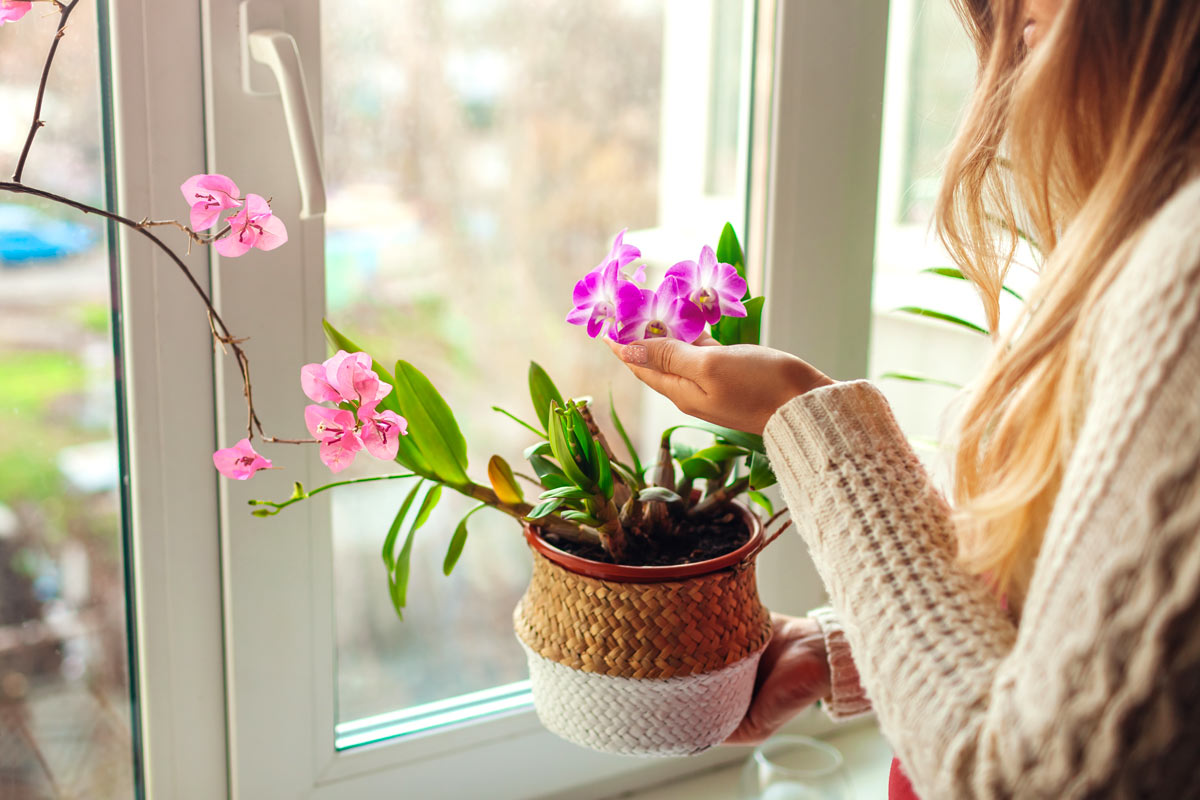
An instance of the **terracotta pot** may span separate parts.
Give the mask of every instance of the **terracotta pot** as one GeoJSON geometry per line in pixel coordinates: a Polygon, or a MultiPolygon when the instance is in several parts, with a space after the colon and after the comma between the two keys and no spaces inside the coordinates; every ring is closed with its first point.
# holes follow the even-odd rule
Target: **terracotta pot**
{"type": "Polygon", "coordinates": [[[608,564],[572,555],[552,546],[527,525],[525,535],[535,558],[530,586],[514,612],[515,629],[528,657],[534,702],[541,721],[549,730],[573,742],[601,751],[644,756],[671,756],[697,753],[723,741],[743,718],[752,694],[757,665],[771,634],[770,616],[758,597],[753,558],[763,536],[760,519],[740,505],[734,505],[751,531],[750,541],[733,552],[706,561],[672,567],[642,567],[608,564]]]}

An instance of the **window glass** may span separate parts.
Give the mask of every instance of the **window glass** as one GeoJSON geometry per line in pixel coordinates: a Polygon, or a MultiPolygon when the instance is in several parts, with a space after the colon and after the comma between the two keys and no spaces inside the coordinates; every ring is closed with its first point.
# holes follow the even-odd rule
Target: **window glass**
{"type": "MultiPolygon", "coordinates": [[[[0,431],[0,630],[0,797],[13,799],[61,797],[132,798],[135,786],[127,626],[125,522],[122,502],[114,360],[111,248],[104,227],[93,218],[40,201],[0,192],[0,431]]],[[[85,6],[75,12],[57,56],[42,115],[47,124],[37,136],[22,180],[26,183],[104,207],[105,184],[96,14],[85,6]]],[[[37,3],[23,20],[0,28],[0,171],[10,176],[28,131],[41,69],[59,18],[48,3],[37,3]]]]}
{"type": "MultiPolygon", "coordinates": [[[[323,4],[325,168],[330,195],[327,222],[327,312],[332,321],[379,358],[405,358],[427,374],[454,408],[468,443],[472,474],[481,480],[490,454],[499,453],[520,473],[530,433],[490,408],[495,405],[531,419],[526,379],[530,359],[541,362],[565,394],[594,396],[602,426],[607,426],[609,391],[634,435],[643,424],[643,395],[605,348],[565,322],[573,284],[607,253],[618,230],[643,251],[654,275],[677,260],[697,257],[703,243],[715,245],[724,218],[741,227],[745,203],[737,172],[745,144],[742,80],[743,3],[729,0],[691,5],[645,0],[564,4],[545,0],[371,0],[347,15],[337,4],[323,4]],[[676,135],[664,129],[667,105],[688,120],[676,135]],[[363,26],[363,19],[399,19],[405,24],[363,26]]],[[[390,606],[379,546],[407,489],[399,480],[352,487],[334,497],[339,746],[406,731],[463,718],[455,708],[498,709],[521,703],[526,664],[511,629],[511,612],[527,583],[531,561],[514,521],[486,510],[471,518],[469,545],[451,578],[440,569],[450,534],[470,504],[449,492],[415,542],[408,608],[401,623],[390,606]]],[[[362,458],[345,476],[369,474],[380,466],[362,458]]]]}

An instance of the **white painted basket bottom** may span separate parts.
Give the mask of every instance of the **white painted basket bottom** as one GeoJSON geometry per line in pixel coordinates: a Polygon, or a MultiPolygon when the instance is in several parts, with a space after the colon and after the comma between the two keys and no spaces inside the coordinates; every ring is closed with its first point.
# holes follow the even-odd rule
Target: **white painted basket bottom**
{"type": "Polygon", "coordinates": [[[734,664],[712,672],[684,677],[656,680],[615,677],[583,672],[543,657],[521,642],[528,659],[533,698],[538,716],[548,730],[576,744],[604,752],[641,756],[674,756],[695,754],[722,742],[737,727],[749,706],[761,650],[734,664]]]}

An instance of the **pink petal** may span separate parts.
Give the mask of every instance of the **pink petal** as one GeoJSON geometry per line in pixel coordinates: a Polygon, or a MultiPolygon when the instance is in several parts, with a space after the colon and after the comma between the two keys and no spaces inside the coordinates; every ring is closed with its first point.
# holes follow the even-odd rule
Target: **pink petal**
{"type": "Polygon", "coordinates": [[[288,235],[284,223],[277,217],[272,215],[258,221],[264,231],[258,241],[254,246],[261,250],[268,251],[275,249],[288,241],[288,235]]]}
{"type": "Polygon", "coordinates": [[[633,281],[640,284],[646,282],[646,268],[645,264],[641,264],[632,277],[633,281]]]}
{"type": "Polygon", "coordinates": [[[235,258],[243,255],[249,251],[252,245],[245,242],[242,235],[235,229],[234,231],[222,238],[217,240],[213,245],[215,250],[222,256],[230,258],[235,258]]]}
{"type": "Polygon", "coordinates": [[[257,194],[249,193],[246,197],[245,205],[249,215],[252,219],[256,217],[270,215],[271,211],[269,204],[264,198],[257,194]]]}
{"type": "Polygon", "coordinates": [[[669,318],[671,322],[671,331],[674,337],[688,343],[695,341],[703,331],[705,326],[705,317],[701,309],[689,300],[679,299],[673,305],[669,318]]]}
{"type": "Polygon", "coordinates": [[[682,282],[687,290],[687,294],[702,288],[699,265],[695,261],[685,260],[672,265],[666,272],[664,276],[664,281],[669,278],[673,278],[682,282]]]}
{"type": "Polygon", "coordinates": [[[217,207],[207,207],[202,204],[196,204],[191,207],[189,220],[191,228],[195,231],[202,231],[212,227],[217,221],[224,209],[217,207]]]}
{"type": "Polygon", "coordinates": [[[27,0],[4,0],[4,2],[0,2],[0,25],[9,22],[15,22],[20,19],[28,13],[33,5],[27,0]]]}
{"type": "Polygon", "coordinates": [[[214,465],[221,474],[229,478],[237,480],[247,480],[260,469],[268,469],[272,467],[271,461],[263,457],[254,450],[248,439],[244,438],[232,447],[216,451],[213,455],[214,465]]]}
{"type": "Polygon", "coordinates": [[[317,403],[326,402],[339,402],[343,399],[338,393],[328,382],[326,378],[326,370],[322,364],[313,363],[302,367],[300,380],[302,389],[307,397],[317,403]]]}
{"type": "Polygon", "coordinates": [[[362,449],[362,444],[357,435],[352,434],[349,438],[336,442],[322,442],[319,447],[319,455],[322,461],[333,473],[337,473],[349,467],[353,462],[358,450],[362,449]]]}
{"type": "Polygon", "coordinates": [[[591,309],[587,307],[577,307],[567,314],[566,320],[568,323],[576,325],[584,325],[592,318],[591,309]]]}
{"type": "Polygon", "coordinates": [[[365,420],[360,412],[363,423],[360,437],[367,451],[376,458],[389,461],[394,460],[398,451],[399,436],[407,434],[407,421],[394,412],[386,411],[376,414],[373,407],[365,420]]]}

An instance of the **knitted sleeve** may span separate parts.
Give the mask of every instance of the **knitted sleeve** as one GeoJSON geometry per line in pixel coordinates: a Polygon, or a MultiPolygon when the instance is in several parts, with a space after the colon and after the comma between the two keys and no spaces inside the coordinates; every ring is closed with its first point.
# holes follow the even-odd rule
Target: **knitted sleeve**
{"type": "Polygon", "coordinates": [[[1200,235],[1195,232],[1200,192],[1193,192],[1192,214],[1153,225],[1119,280],[1089,360],[1092,390],[1031,580],[1019,632],[981,582],[958,567],[950,513],[903,436],[881,394],[867,382],[840,383],[795,398],[774,414],[765,431],[767,450],[794,518],[822,576],[880,723],[920,796],[928,798],[1133,796],[1176,797],[1200,795],[1200,548],[1200,235]]]}
{"type": "Polygon", "coordinates": [[[832,608],[822,607],[809,612],[808,616],[817,623],[823,636],[830,673],[830,694],[822,700],[823,708],[829,717],[838,723],[871,713],[871,704],[862,685],[844,629],[832,608]]]}

